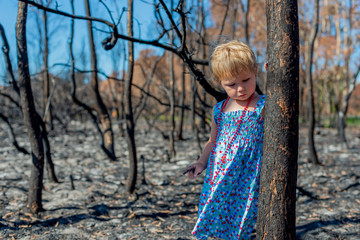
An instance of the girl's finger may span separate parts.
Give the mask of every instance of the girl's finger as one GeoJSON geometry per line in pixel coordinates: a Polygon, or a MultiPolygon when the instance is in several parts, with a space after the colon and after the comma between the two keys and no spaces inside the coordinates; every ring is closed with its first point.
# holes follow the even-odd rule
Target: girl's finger
{"type": "Polygon", "coordinates": [[[183,172],[183,176],[184,175],[189,172],[193,172],[194,170],[194,166],[190,166],[183,172]]]}
{"type": "Polygon", "coordinates": [[[199,175],[200,173],[199,169],[197,167],[194,172],[194,175],[195,177],[199,175]]]}

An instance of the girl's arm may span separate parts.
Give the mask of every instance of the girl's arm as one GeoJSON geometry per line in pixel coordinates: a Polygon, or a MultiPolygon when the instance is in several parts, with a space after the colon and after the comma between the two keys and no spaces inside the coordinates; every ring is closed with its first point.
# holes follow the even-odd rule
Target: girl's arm
{"type": "Polygon", "coordinates": [[[210,134],[209,140],[205,143],[202,154],[201,155],[197,162],[189,166],[183,173],[184,174],[189,173],[188,176],[191,180],[197,176],[202,173],[204,169],[206,169],[209,158],[216,138],[217,132],[217,126],[214,120],[214,116],[212,115],[211,133],[210,134]]]}

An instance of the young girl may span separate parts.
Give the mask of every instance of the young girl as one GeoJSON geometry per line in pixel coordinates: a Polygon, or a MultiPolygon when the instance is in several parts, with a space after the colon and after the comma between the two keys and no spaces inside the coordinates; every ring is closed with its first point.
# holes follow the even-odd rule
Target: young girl
{"type": "Polygon", "coordinates": [[[213,109],[212,122],[210,137],[204,148],[202,155],[197,162],[189,166],[184,172],[192,179],[206,170],[206,174],[199,205],[198,219],[192,233],[200,240],[212,237],[227,239],[249,239],[253,230],[257,217],[257,206],[262,155],[264,120],[263,112],[265,101],[265,96],[260,96],[255,93],[257,68],[255,54],[246,44],[238,41],[232,41],[216,47],[211,57],[211,69],[215,81],[219,82],[228,95],[227,99],[216,104],[213,109]]]}

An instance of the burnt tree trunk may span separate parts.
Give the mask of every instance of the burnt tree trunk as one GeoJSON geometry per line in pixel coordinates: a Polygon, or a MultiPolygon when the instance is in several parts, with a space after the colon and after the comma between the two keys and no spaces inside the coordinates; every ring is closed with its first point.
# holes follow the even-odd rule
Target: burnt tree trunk
{"type": "MultiPolygon", "coordinates": [[[[199,11],[198,18],[200,22],[199,23],[199,36],[196,42],[197,42],[199,51],[199,55],[200,59],[206,59],[206,42],[207,34],[205,24],[205,5],[203,0],[199,1],[199,11]]],[[[205,104],[201,104],[201,109],[200,107],[201,113],[201,123],[200,127],[202,132],[206,132],[206,116],[208,112],[206,108],[205,104]]],[[[200,98],[200,101],[206,102],[206,98],[207,94],[204,88],[201,89],[202,100],[200,98]]],[[[204,65],[200,67],[200,71],[205,72],[205,65],[204,65]]]]}
{"type": "Polygon", "coordinates": [[[313,58],[314,50],[314,45],[318,31],[319,21],[319,0],[315,0],[315,4],[313,21],[312,23],[310,35],[308,41],[308,48],[306,56],[306,70],[305,70],[308,93],[307,100],[308,98],[308,118],[309,116],[308,122],[309,126],[308,127],[308,137],[309,157],[313,164],[320,164],[318,159],[314,140],[315,118],[314,94],[313,88],[312,71],[313,58]]]}
{"type": "Polygon", "coordinates": [[[250,44],[250,40],[249,27],[249,21],[250,5],[250,0],[247,0],[247,8],[245,12],[245,16],[244,29],[245,40],[247,44],[250,44]]]}
{"type": "Polygon", "coordinates": [[[35,108],[30,79],[28,58],[27,53],[26,31],[27,9],[27,4],[20,2],[18,4],[18,12],[16,26],[17,50],[19,86],[21,98],[21,102],[24,120],[26,125],[30,143],[32,154],[32,160],[30,182],[27,205],[33,213],[37,213],[43,210],[42,203],[43,172],[44,162],[44,151],[42,141],[41,133],[35,108]]]}
{"type": "Polygon", "coordinates": [[[55,173],[55,169],[54,164],[52,160],[51,151],[51,146],[48,138],[48,134],[46,128],[46,123],[42,120],[40,115],[38,113],[37,115],[38,120],[40,127],[42,140],[43,144],[45,160],[45,167],[47,172],[47,176],[49,181],[54,183],[58,183],[58,180],[55,173]]]}
{"type": "MultiPolygon", "coordinates": [[[[201,47],[201,55],[202,59],[206,59],[207,57],[207,51],[206,47],[207,43],[206,41],[207,39],[207,35],[205,23],[205,5],[203,1],[202,2],[201,19],[202,31],[203,31],[201,41],[202,46],[201,47]]],[[[208,110],[204,104],[202,104],[202,125],[201,127],[203,132],[206,132],[206,126],[208,110]]],[[[206,103],[207,101],[207,92],[202,87],[203,102],[206,103]]],[[[201,68],[202,72],[203,71],[204,73],[206,68],[204,64],[201,68]]]]}
{"type": "MultiPolygon", "coordinates": [[[[127,182],[127,190],[129,193],[133,193],[135,189],[136,182],[137,176],[137,161],[135,139],[135,128],[133,116],[132,103],[131,96],[132,98],[131,88],[133,76],[134,62],[134,43],[130,41],[128,43],[129,56],[128,59],[128,66],[127,75],[125,79],[124,90],[124,105],[126,125],[126,138],[128,146],[129,156],[129,170],[127,182]]],[[[128,0],[127,17],[127,28],[128,36],[133,37],[133,0],[128,0]]]]}
{"type": "Polygon", "coordinates": [[[248,44],[250,44],[249,26],[249,20],[250,6],[251,2],[252,1],[248,0],[246,2],[246,11],[245,8],[244,3],[241,1],[239,1],[241,8],[244,14],[244,24],[243,26],[244,30],[244,34],[245,42],[248,44]]]}
{"type": "Polygon", "coordinates": [[[230,21],[232,23],[231,25],[231,29],[230,31],[231,35],[231,39],[235,39],[235,35],[237,26],[238,24],[237,20],[238,12],[238,1],[233,1],[233,10],[230,21]]]}
{"type": "Polygon", "coordinates": [[[360,64],[357,70],[357,71],[353,76],[347,91],[343,98],[341,105],[341,107],[338,112],[338,126],[337,126],[341,142],[348,148],[349,147],[347,142],[345,133],[346,121],[346,116],[349,104],[349,102],[350,98],[354,91],[356,86],[356,80],[358,77],[360,73],[360,64]]]}
{"type": "MultiPolygon", "coordinates": [[[[170,153],[172,158],[175,158],[176,153],[175,148],[175,96],[175,85],[174,64],[174,53],[170,52],[169,55],[169,66],[170,86],[170,92],[169,96],[170,104],[170,119],[169,140],[169,145],[170,153]]],[[[170,31],[170,40],[172,46],[174,43],[174,31],[170,31]]],[[[173,9],[173,0],[171,0],[171,9],[173,9]]]]}
{"type": "MultiPolygon", "coordinates": [[[[58,182],[55,173],[54,166],[51,155],[51,149],[46,128],[47,124],[52,131],[54,129],[53,122],[52,109],[50,91],[50,80],[48,63],[49,55],[49,46],[48,39],[49,41],[48,32],[48,23],[47,12],[43,10],[44,32],[44,54],[43,58],[44,62],[44,74],[43,72],[44,78],[43,77],[44,85],[44,103],[43,101],[44,107],[44,124],[41,124],[41,130],[43,142],[45,157],[45,165],[47,172],[48,179],[52,182],[58,182]]],[[[49,0],[46,6],[50,5],[51,0],[49,0]]]]}
{"type": "MultiPolygon", "coordinates": [[[[94,41],[92,26],[92,21],[88,21],[88,26],[89,42],[91,54],[91,68],[92,72],[91,79],[91,84],[95,98],[95,102],[94,107],[99,116],[100,121],[103,129],[103,140],[104,138],[103,149],[109,158],[113,161],[117,160],[116,159],[114,148],[113,132],[111,124],[111,120],[105,105],[100,95],[98,87],[98,81],[97,56],[94,41]]],[[[90,7],[89,0],[85,0],[85,6],[86,14],[89,18],[91,16],[91,12],[90,7]]]]}
{"type": "MultiPolygon", "coordinates": [[[[70,37],[68,42],[69,46],[70,57],[71,61],[71,65],[70,76],[72,84],[71,93],[72,101],[77,105],[84,109],[90,116],[93,123],[100,137],[101,138],[100,143],[102,150],[104,150],[105,154],[107,154],[107,152],[104,147],[104,137],[100,125],[99,127],[99,122],[98,118],[94,113],[95,111],[88,105],[84,103],[79,99],[76,97],[77,87],[75,75],[75,60],[73,51],[74,29],[74,19],[71,19],[70,28],[70,37]]],[[[72,12],[73,15],[75,11],[74,6],[74,1],[70,0],[72,12]]]]}
{"type": "Polygon", "coordinates": [[[297,174],[298,140],[298,107],[299,103],[298,99],[299,83],[299,41],[297,0],[278,1],[272,0],[267,0],[267,51],[269,67],[267,75],[267,94],[265,107],[266,111],[263,162],[261,173],[261,177],[258,216],[258,220],[257,239],[276,239],[291,240],[296,238],[295,217],[296,190],[297,174]]]}
{"type": "Polygon", "coordinates": [[[193,132],[194,133],[195,133],[197,129],[196,124],[196,118],[195,120],[196,114],[196,98],[197,86],[196,81],[193,76],[192,78],[191,76],[191,85],[192,83],[191,89],[190,102],[191,100],[190,108],[191,106],[190,118],[191,128],[193,132]]]}
{"type": "MultiPolygon", "coordinates": [[[[52,106],[51,103],[47,102],[50,101],[50,79],[48,65],[49,54],[48,39],[49,41],[48,34],[48,28],[47,13],[44,9],[43,13],[44,29],[44,54],[43,58],[44,64],[43,81],[44,93],[43,101],[44,111],[44,120],[51,130],[53,129],[52,106]]],[[[49,5],[51,1],[49,1],[48,4],[49,5]]]]}
{"type": "Polygon", "coordinates": [[[348,142],[347,142],[345,130],[346,126],[346,116],[348,108],[350,98],[355,88],[356,82],[357,77],[360,71],[360,64],[356,74],[351,79],[349,66],[351,54],[350,55],[351,41],[351,36],[352,26],[351,21],[352,17],[353,5],[352,1],[350,0],[346,19],[347,18],[350,22],[350,24],[344,24],[344,43],[343,50],[345,57],[345,75],[346,81],[347,91],[343,98],[341,102],[341,106],[337,114],[338,114],[337,119],[338,117],[337,127],[339,136],[342,143],[346,148],[349,148],[348,142]]]}
{"type": "Polygon", "coordinates": [[[184,116],[185,108],[184,110],[185,102],[185,72],[186,70],[185,63],[182,63],[182,72],[181,85],[180,105],[181,107],[179,111],[179,121],[178,132],[177,136],[178,140],[183,140],[183,132],[184,116]]]}
{"type": "MultiPolygon", "coordinates": [[[[54,163],[53,165],[50,149],[50,145],[49,141],[47,137],[47,133],[45,124],[42,120],[39,114],[36,111],[35,115],[36,113],[37,120],[40,128],[43,144],[44,144],[45,158],[47,164],[46,167],[48,171],[48,177],[51,182],[58,182],[57,178],[55,174],[54,163]]],[[[20,90],[14,76],[11,62],[9,57],[10,47],[9,47],[5,33],[0,23],[0,30],[1,36],[3,40],[3,46],[2,48],[5,55],[5,60],[7,67],[7,74],[11,85],[16,94],[21,98],[20,94],[20,90]]],[[[15,104],[18,106],[23,113],[22,108],[18,103],[14,101],[15,104]]]]}

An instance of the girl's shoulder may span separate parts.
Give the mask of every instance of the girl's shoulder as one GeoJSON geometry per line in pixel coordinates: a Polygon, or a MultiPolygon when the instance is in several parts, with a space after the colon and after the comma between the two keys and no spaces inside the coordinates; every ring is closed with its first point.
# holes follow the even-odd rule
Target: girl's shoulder
{"type": "Polygon", "coordinates": [[[214,105],[213,110],[216,111],[216,110],[220,111],[220,109],[221,109],[223,105],[226,100],[225,98],[224,100],[223,100],[219,102],[214,105]]]}
{"type": "Polygon", "coordinates": [[[266,95],[260,95],[258,96],[259,98],[255,106],[255,108],[253,112],[253,116],[255,113],[255,115],[259,115],[260,117],[262,110],[263,112],[263,109],[265,105],[266,95]]]}
{"type": "Polygon", "coordinates": [[[223,105],[226,100],[226,99],[223,100],[215,104],[213,108],[213,113],[214,119],[216,124],[218,124],[218,119],[221,109],[223,105]]]}
{"type": "Polygon", "coordinates": [[[259,105],[260,106],[265,104],[266,96],[267,95],[259,95],[260,98],[259,99],[257,103],[257,105],[259,105]]]}

